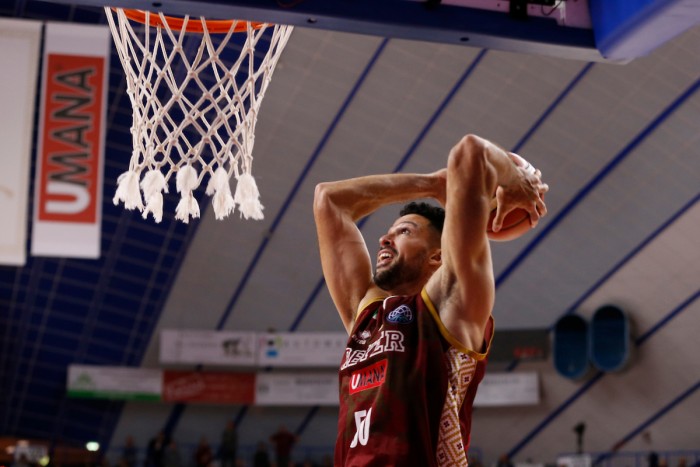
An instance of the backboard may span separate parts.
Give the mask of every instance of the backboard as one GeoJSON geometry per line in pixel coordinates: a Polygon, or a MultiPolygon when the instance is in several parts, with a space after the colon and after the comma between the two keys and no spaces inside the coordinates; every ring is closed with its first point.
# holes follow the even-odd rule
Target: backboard
{"type": "MultiPolygon", "coordinates": [[[[80,4],[144,9],[174,15],[204,16],[208,18],[249,20],[416,40],[460,44],[476,47],[553,56],[579,60],[625,62],[647,54],[658,46],[700,22],[700,10],[694,0],[403,0],[214,0],[201,1],[181,0],[152,1],[148,0],[81,0],[80,4]]],[[[60,3],[75,3],[74,0],[51,0],[60,3]]]]}

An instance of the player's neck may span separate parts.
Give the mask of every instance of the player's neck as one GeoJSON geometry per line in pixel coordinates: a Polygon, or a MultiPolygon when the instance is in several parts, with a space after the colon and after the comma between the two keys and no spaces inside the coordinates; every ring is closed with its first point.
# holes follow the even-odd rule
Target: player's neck
{"type": "Polygon", "coordinates": [[[422,290],[424,286],[424,280],[419,282],[415,282],[398,285],[390,290],[386,290],[387,293],[392,296],[402,296],[415,295],[419,294],[422,290]]]}

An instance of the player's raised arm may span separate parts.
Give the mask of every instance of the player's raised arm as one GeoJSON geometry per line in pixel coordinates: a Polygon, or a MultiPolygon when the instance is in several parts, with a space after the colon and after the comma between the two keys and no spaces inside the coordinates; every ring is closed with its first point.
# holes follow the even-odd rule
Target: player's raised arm
{"type": "Polygon", "coordinates": [[[327,286],[346,329],[350,333],[358,307],[363,299],[368,296],[377,297],[386,296],[386,292],[375,286],[372,279],[372,260],[366,244],[355,223],[384,205],[425,197],[444,199],[444,171],[433,174],[399,174],[375,175],[319,184],[316,188],[314,200],[314,215],[316,223],[322,267],[327,286]]]}
{"type": "Polygon", "coordinates": [[[533,174],[527,172],[516,164],[515,157],[480,137],[467,135],[452,149],[448,159],[447,178],[446,216],[442,237],[442,266],[427,284],[427,292],[438,308],[442,322],[450,332],[466,346],[478,351],[481,347],[485,325],[491,313],[494,301],[494,280],[490,248],[486,230],[490,209],[490,201],[495,195],[499,203],[499,209],[494,224],[499,224],[508,212],[517,208],[526,209],[530,214],[530,219],[533,226],[546,211],[541,195],[548,188],[540,181],[539,173],[533,174]]]}

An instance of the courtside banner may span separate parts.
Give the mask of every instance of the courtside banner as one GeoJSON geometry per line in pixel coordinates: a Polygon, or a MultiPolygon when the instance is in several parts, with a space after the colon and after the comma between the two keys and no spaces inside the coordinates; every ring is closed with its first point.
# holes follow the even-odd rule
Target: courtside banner
{"type": "Polygon", "coordinates": [[[0,132],[3,148],[0,154],[0,213],[2,213],[3,225],[0,231],[0,265],[24,266],[26,259],[26,248],[28,207],[27,203],[30,183],[30,169],[36,88],[40,58],[41,32],[42,22],[24,20],[0,19],[0,68],[2,72],[2,86],[0,86],[0,100],[2,107],[0,114],[0,132]]]}
{"type": "Polygon", "coordinates": [[[167,402],[194,402],[220,404],[244,404],[249,405],[254,403],[255,383],[255,373],[198,372],[194,371],[172,371],[166,370],[163,374],[163,400],[167,402]]]}
{"type": "Polygon", "coordinates": [[[162,364],[199,364],[237,366],[255,366],[257,355],[257,334],[253,332],[209,331],[200,330],[162,330],[160,334],[160,350],[159,359],[162,364]]]}
{"type": "Polygon", "coordinates": [[[111,41],[107,26],[47,23],[45,31],[35,186],[35,201],[31,253],[35,256],[46,256],[96,258],[100,257],[100,241],[105,128],[109,57],[111,41]]]}
{"type": "Polygon", "coordinates": [[[290,367],[323,367],[338,368],[340,364],[347,343],[348,337],[346,333],[306,333],[296,332],[294,333],[279,333],[261,334],[259,338],[259,348],[258,365],[263,366],[290,367]]]}
{"type": "Polygon", "coordinates": [[[533,372],[528,372],[490,373],[487,372],[479,386],[474,402],[474,407],[490,407],[521,406],[536,405],[540,403],[540,397],[539,378],[537,373],[533,372]]]}
{"type": "Polygon", "coordinates": [[[332,406],[339,406],[339,395],[338,376],[336,372],[293,373],[258,373],[255,390],[255,404],[262,406],[305,406],[309,405],[332,406]]]}
{"type": "Polygon", "coordinates": [[[124,367],[83,365],[72,364],[68,366],[67,387],[67,393],[69,397],[84,398],[129,400],[161,400],[162,388],[162,371],[157,369],[151,369],[124,367]]]}

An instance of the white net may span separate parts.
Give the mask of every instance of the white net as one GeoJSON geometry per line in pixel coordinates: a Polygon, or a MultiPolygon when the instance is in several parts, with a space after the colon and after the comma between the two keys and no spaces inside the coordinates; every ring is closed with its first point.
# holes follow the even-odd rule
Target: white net
{"type": "Polygon", "coordinates": [[[204,18],[192,19],[185,17],[179,30],[172,29],[162,12],[154,22],[148,13],[143,24],[130,20],[122,9],[105,8],[113,38],[126,75],[127,89],[133,108],[132,140],[133,150],[128,170],[119,177],[114,203],[123,202],[126,209],[139,209],[145,219],[150,213],[157,223],[163,219],[163,192],[168,193],[168,181],[175,174],[177,191],[181,195],[174,216],[185,223],[201,214],[193,193],[208,174],[206,193],[211,196],[216,219],[222,219],[232,213],[237,206],[242,217],[262,220],[263,216],[257,185],[252,175],[254,134],[259,108],[277,62],[292,31],[292,26],[266,25],[255,27],[250,23],[232,21],[226,33],[215,34],[210,31],[204,18]],[[187,27],[190,22],[201,23],[202,33],[187,33],[187,27]],[[232,196],[229,182],[233,175],[236,180],[236,191],[232,196]],[[234,32],[235,27],[244,28],[242,33],[234,32]],[[243,41],[238,50],[235,41],[243,41]]]}

